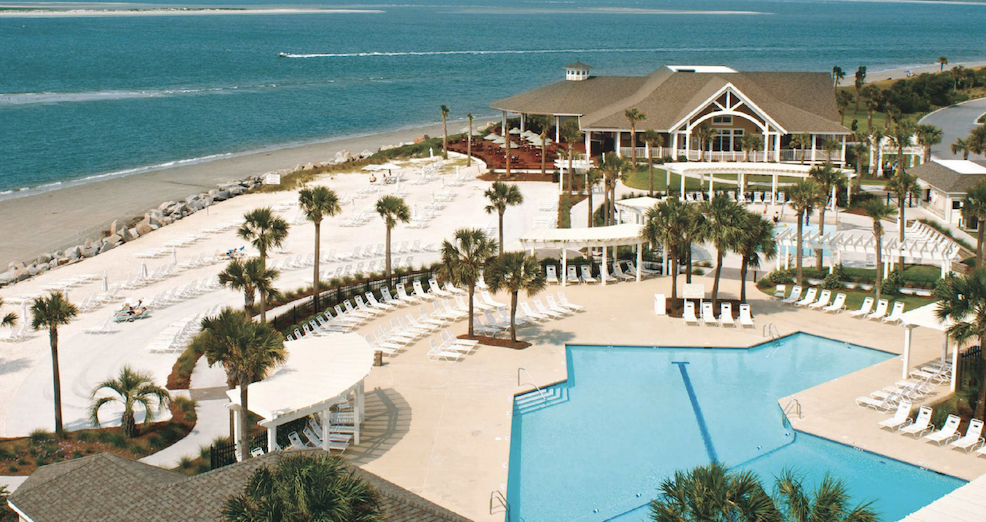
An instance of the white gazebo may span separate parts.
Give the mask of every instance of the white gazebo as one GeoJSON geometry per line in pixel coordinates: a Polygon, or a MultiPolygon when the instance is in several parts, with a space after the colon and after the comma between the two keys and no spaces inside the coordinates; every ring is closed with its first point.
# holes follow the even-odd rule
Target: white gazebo
{"type": "MultiPolygon", "coordinates": [[[[908,378],[910,367],[910,361],[913,329],[920,327],[927,328],[942,332],[943,336],[941,358],[941,363],[944,364],[948,358],[949,337],[946,331],[954,324],[952,320],[940,321],[936,314],[937,303],[932,303],[902,314],[900,324],[905,328],[904,345],[904,351],[902,355],[902,378],[908,378]]],[[[956,379],[960,347],[953,344],[951,357],[952,371],[950,390],[955,393],[957,387],[956,379]]]]}
{"type": "Polygon", "coordinates": [[[601,281],[605,287],[608,276],[607,259],[607,249],[616,247],[633,245],[637,247],[636,274],[636,281],[641,281],[642,251],[641,247],[646,241],[641,237],[642,225],[634,224],[620,224],[611,226],[584,228],[543,228],[533,229],[520,238],[521,245],[533,253],[538,248],[557,248],[561,250],[561,285],[565,287],[567,280],[567,249],[596,248],[602,247],[601,281]]]}
{"type": "MultiPolygon", "coordinates": [[[[323,337],[298,339],[284,344],[288,354],[287,361],[266,378],[249,386],[249,410],[261,417],[260,425],[266,427],[268,432],[268,451],[276,450],[276,426],[314,414],[321,415],[323,449],[329,450],[329,412],[331,407],[347,401],[352,405],[354,417],[354,443],[359,445],[360,427],[364,413],[364,380],[369,374],[374,360],[374,350],[364,338],[357,334],[340,334],[323,337]]],[[[239,386],[226,392],[230,400],[228,407],[238,412],[240,408],[239,386]]]]}
{"type": "MultiPolygon", "coordinates": [[[[814,166],[784,163],[752,162],[674,162],[663,165],[667,172],[666,186],[670,188],[670,175],[674,173],[680,176],[680,197],[684,199],[685,189],[685,178],[689,177],[702,180],[708,175],[710,181],[708,192],[710,200],[714,195],[715,174],[735,174],[739,177],[736,181],[738,186],[745,186],[746,177],[752,175],[771,176],[770,204],[775,204],[777,195],[780,177],[791,177],[803,179],[811,178],[810,171],[814,166]]],[[[839,169],[850,181],[856,176],[854,171],[850,169],[839,169]]],[[[852,183],[847,183],[847,195],[851,194],[852,183]]],[[[833,205],[836,198],[835,186],[832,190],[833,205]]],[[[768,202],[765,194],[763,202],[768,202]]]]}
{"type": "Polygon", "coordinates": [[[643,225],[645,221],[646,213],[649,209],[661,202],[663,200],[647,196],[630,198],[615,201],[615,205],[618,215],[618,221],[621,223],[628,222],[643,225]]]}

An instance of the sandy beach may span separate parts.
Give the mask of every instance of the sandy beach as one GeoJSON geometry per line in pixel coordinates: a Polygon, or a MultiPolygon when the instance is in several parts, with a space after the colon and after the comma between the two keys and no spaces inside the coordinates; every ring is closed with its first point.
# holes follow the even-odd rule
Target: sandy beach
{"type": "MultiPolygon", "coordinates": [[[[936,73],[941,70],[941,66],[937,63],[923,65],[883,70],[872,69],[867,71],[867,83],[872,83],[881,81],[902,79],[908,77],[908,71],[914,75],[925,73],[936,73]]],[[[964,62],[950,63],[943,68],[947,71],[957,66],[969,68],[977,68],[986,66],[986,61],[972,61],[964,62]]],[[[854,77],[855,69],[845,69],[847,76],[840,83],[841,86],[850,86],[854,84],[854,77]]]]}
{"type": "MultiPolygon", "coordinates": [[[[112,220],[140,215],[166,201],[177,200],[215,188],[217,184],[311,162],[324,162],[333,158],[336,152],[346,150],[356,153],[366,150],[375,151],[382,146],[411,141],[422,134],[441,135],[441,124],[363,136],[341,139],[275,150],[252,153],[205,162],[82,184],[33,195],[0,201],[0,222],[5,223],[0,232],[0,267],[5,268],[8,262],[26,260],[41,253],[73,245],[86,238],[82,231],[108,226],[112,220]]],[[[450,130],[459,130],[461,122],[450,123],[450,130]]]]}

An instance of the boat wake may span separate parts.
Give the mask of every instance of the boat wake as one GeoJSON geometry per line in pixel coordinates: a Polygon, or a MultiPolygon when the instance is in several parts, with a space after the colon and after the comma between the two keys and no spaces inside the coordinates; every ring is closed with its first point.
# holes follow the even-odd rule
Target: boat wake
{"type": "Polygon", "coordinates": [[[761,51],[766,49],[759,47],[712,47],[690,48],[656,47],[652,48],[628,48],[610,49],[604,48],[560,49],[499,50],[463,50],[429,51],[356,52],[350,53],[297,53],[279,52],[278,56],[284,58],[343,58],[376,57],[425,56],[466,55],[512,55],[535,54],[571,54],[594,53],[639,53],[662,52],[740,52],[761,51]]]}

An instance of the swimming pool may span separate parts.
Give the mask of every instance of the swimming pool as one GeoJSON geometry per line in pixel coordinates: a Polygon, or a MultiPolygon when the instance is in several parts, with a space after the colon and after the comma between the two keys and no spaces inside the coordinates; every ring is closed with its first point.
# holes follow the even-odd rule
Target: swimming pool
{"type": "Polygon", "coordinates": [[[805,334],[796,334],[749,349],[727,349],[569,346],[567,350],[568,381],[546,389],[547,402],[535,393],[515,398],[507,495],[512,521],[536,522],[617,520],[623,522],[647,520],[647,502],[656,496],[660,481],[678,469],[687,469],[716,460],[733,467],[755,470],[770,488],[773,476],[786,467],[795,467],[815,482],[827,472],[847,481],[856,500],[873,500],[884,521],[895,521],[962,485],[964,482],[826,440],[794,432],[786,423],[776,400],[890,358],[891,354],[805,334]]]}

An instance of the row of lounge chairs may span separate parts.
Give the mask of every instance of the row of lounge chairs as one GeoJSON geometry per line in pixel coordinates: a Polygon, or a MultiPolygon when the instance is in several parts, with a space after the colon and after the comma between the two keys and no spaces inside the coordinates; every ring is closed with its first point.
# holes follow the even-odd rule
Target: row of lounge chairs
{"type": "Polygon", "coordinates": [[[684,301],[683,320],[686,325],[697,325],[700,323],[706,326],[733,326],[754,327],[754,323],[751,315],[750,305],[746,304],[740,304],[738,310],[738,317],[734,320],[732,313],[731,303],[721,303],[719,319],[715,317],[713,305],[711,302],[701,302],[701,317],[697,317],[695,313],[695,303],[692,301],[684,301]]]}
{"type": "MultiPolygon", "coordinates": [[[[577,266],[573,265],[567,266],[566,282],[572,284],[587,284],[598,283],[602,278],[602,274],[597,278],[592,276],[592,268],[588,265],[584,264],[577,266]]],[[[634,263],[630,261],[621,261],[612,265],[612,273],[608,274],[607,283],[614,282],[636,280],[636,267],[634,263]],[[624,263],[627,269],[624,272],[624,263]]],[[[561,282],[558,275],[556,266],[552,265],[546,265],[546,281],[550,284],[558,284],[561,282]]],[[[659,275],[660,271],[650,269],[641,266],[641,274],[643,278],[659,275]]]]}
{"type": "MultiPolygon", "coordinates": [[[[823,289],[818,294],[818,287],[811,287],[802,295],[802,286],[794,285],[789,296],[785,297],[786,285],[778,285],[773,296],[780,298],[781,303],[810,308],[832,313],[839,313],[846,309],[845,302],[847,297],[845,293],[836,294],[833,300],[831,290],[823,289]]],[[[873,310],[875,299],[867,296],[859,309],[848,312],[849,316],[853,317],[890,323],[899,323],[905,310],[905,303],[901,301],[895,302],[889,313],[890,305],[888,299],[882,299],[877,303],[876,310],[873,310]]]]}
{"type": "MultiPolygon", "coordinates": [[[[550,320],[563,318],[584,310],[583,306],[570,302],[561,290],[555,295],[546,295],[544,301],[537,297],[530,300],[518,303],[518,309],[515,316],[515,323],[517,328],[550,320]]],[[[478,316],[474,318],[474,331],[484,335],[495,337],[500,334],[509,332],[510,326],[509,312],[504,305],[493,310],[484,310],[482,317],[478,316]]]]}
{"type": "Polygon", "coordinates": [[[913,370],[909,374],[910,379],[905,379],[897,381],[892,385],[873,392],[866,396],[857,397],[855,401],[858,406],[874,409],[882,413],[886,413],[896,408],[899,403],[904,400],[918,400],[936,392],[936,386],[949,381],[953,371],[950,364],[932,363],[913,370]]]}
{"type": "Polygon", "coordinates": [[[943,446],[947,444],[950,449],[959,449],[969,453],[975,452],[979,455],[986,455],[986,440],[982,437],[984,425],[983,421],[978,419],[971,419],[964,436],[959,430],[961,418],[956,415],[950,414],[939,429],[931,422],[933,411],[932,407],[922,406],[915,417],[910,416],[912,404],[910,400],[901,400],[893,416],[878,423],[879,427],[903,434],[908,435],[943,446]]]}
{"type": "MultiPolygon", "coordinates": [[[[385,261],[384,259],[370,261],[369,263],[360,262],[355,265],[351,264],[337,267],[334,271],[325,270],[320,272],[320,276],[325,279],[340,278],[346,276],[352,276],[356,274],[364,274],[385,270],[385,261]]],[[[405,258],[394,258],[392,267],[396,269],[409,269],[413,267],[414,256],[408,256],[405,258]]]]}

